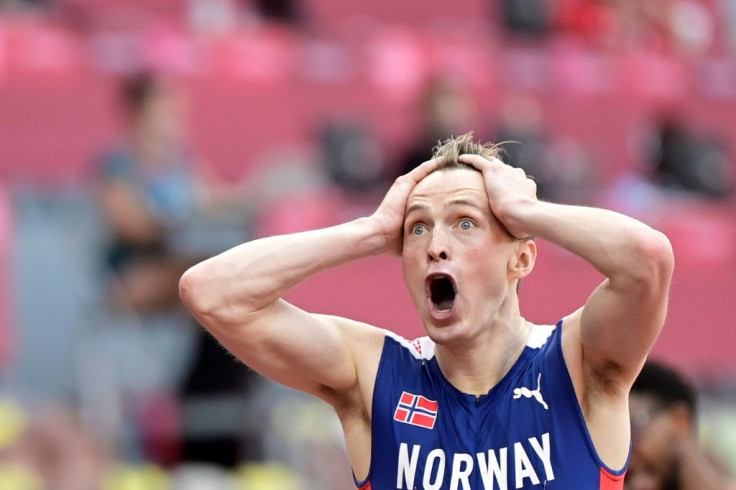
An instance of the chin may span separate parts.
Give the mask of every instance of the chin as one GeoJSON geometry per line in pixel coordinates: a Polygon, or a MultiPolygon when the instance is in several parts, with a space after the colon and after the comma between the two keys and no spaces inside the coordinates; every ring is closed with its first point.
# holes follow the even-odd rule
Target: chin
{"type": "Polygon", "coordinates": [[[434,343],[443,345],[452,343],[455,341],[463,340],[465,338],[463,325],[458,318],[454,318],[440,321],[436,320],[429,316],[424,323],[424,327],[427,334],[434,343]]]}

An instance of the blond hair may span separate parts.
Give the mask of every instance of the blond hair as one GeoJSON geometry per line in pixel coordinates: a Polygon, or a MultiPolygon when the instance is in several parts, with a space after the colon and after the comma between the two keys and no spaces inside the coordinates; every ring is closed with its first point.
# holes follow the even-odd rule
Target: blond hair
{"type": "Polygon", "coordinates": [[[438,166],[437,170],[449,168],[464,168],[475,169],[473,166],[459,161],[459,156],[464,154],[479,155],[487,159],[495,158],[500,160],[503,150],[499,144],[491,143],[482,143],[474,139],[474,133],[471,131],[459,136],[455,136],[439,142],[437,146],[433,149],[433,158],[441,158],[442,162],[438,166]]]}

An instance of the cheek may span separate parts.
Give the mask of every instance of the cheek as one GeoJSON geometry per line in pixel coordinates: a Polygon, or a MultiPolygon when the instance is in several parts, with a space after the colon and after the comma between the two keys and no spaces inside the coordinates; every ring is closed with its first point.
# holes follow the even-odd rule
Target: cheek
{"type": "Polygon", "coordinates": [[[489,248],[484,246],[478,246],[466,249],[463,262],[467,265],[468,272],[482,282],[494,281],[494,283],[500,281],[505,281],[507,270],[507,261],[502,250],[489,248]]]}
{"type": "Polygon", "coordinates": [[[415,254],[409,252],[405,249],[401,256],[402,270],[406,286],[412,295],[420,291],[423,293],[424,286],[423,281],[424,279],[422,270],[420,266],[419,260],[415,254]]]}

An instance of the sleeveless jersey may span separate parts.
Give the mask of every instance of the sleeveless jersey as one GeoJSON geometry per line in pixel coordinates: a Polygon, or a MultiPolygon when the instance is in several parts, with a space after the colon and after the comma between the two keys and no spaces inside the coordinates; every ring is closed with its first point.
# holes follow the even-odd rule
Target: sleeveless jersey
{"type": "Polygon", "coordinates": [[[434,354],[434,343],[426,337],[409,342],[389,332],[386,337],[374,387],[372,417],[372,445],[370,470],[366,481],[355,483],[362,490],[413,489],[422,490],[496,490],[521,489],[572,490],[621,490],[627,464],[619,471],[606,467],[597,455],[588,431],[562,354],[561,322],[556,326],[535,326],[529,342],[512,368],[486,395],[478,397],[460,392],[443,376],[434,354]]]}

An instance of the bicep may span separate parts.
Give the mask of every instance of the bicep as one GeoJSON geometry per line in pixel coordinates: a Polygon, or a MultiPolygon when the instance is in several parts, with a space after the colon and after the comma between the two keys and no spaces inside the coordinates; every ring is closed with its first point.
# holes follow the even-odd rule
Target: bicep
{"type": "Polygon", "coordinates": [[[292,388],[326,398],[331,394],[343,392],[356,387],[358,383],[358,373],[355,344],[366,340],[369,345],[375,345],[381,333],[380,329],[341,318],[308,313],[282,300],[278,300],[269,307],[240,317],[239,323],[234,325],[217,324],[205,318],[200,319],[208,330],[217,338],[220,343],[245,364],[267,378],[292,388]]]}

